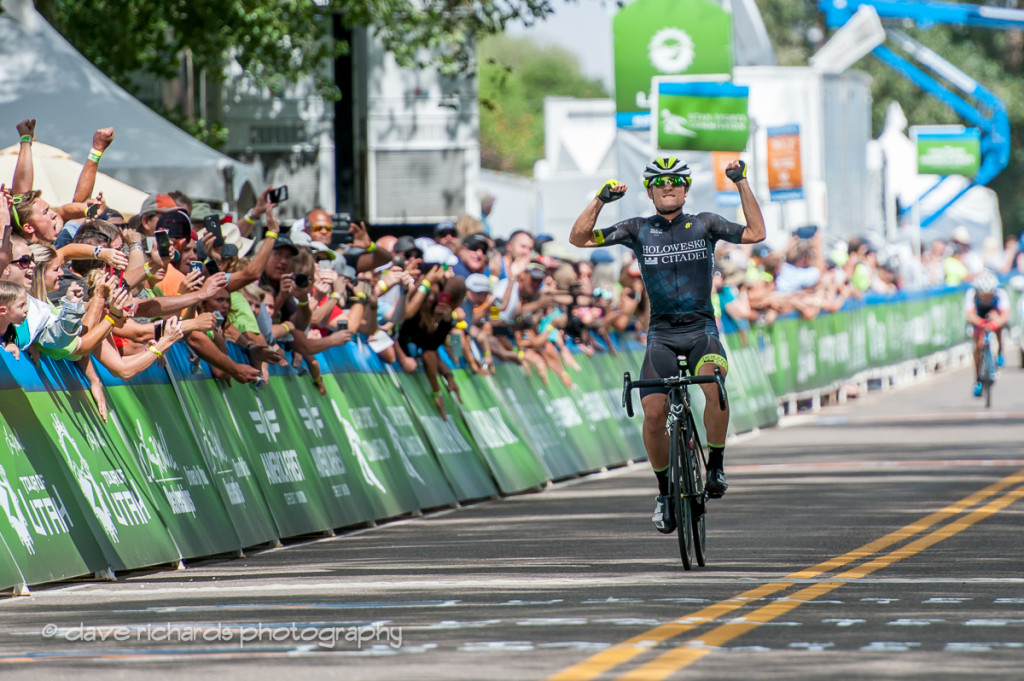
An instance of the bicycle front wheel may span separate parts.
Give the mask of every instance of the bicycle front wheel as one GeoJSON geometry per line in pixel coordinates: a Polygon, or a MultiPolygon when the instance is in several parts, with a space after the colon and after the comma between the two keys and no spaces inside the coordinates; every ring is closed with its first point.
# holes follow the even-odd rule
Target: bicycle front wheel
{"type": "Polygon", "coordinates": [[[707,498],[704,487],[706,460],[701,442],[695,424],[692,413],[688,413],[688,433],[685,439],[688,443],[692,443],[692,447],[688,447],[691,474],[689,478],[692,482],[692,492],[689,496],[694,550],[694,556],[698,566],[702,567],[706,566],[706,502],[707,498]]]}
{"type": "Polygon", "coordinates": [[[688,570],[692,569],[693,539],[692,517],[686,483],[687,470],[686,459],[686,445],[683,438],[683,431],[679,419],[674,419],[670,428],[670,459],[669,480],[670,492],[680,554],[684,569],[688,570]]]}
{"type": "Polygon", "coordinates": [[[986,409],[991,407],[992,391],[992,386],[994,379],[994,370],[991,351],[987,345],[982,352],[980,372],[986,409]]]}

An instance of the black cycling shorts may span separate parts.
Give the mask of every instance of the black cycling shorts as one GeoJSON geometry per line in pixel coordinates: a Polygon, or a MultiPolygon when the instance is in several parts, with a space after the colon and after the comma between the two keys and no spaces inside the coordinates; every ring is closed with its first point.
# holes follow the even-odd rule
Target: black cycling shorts
{"type": "MultiPolygon", "coordinates": [[[[686,355],[689,374],[696,374],[702,365],[709,362],[720,365],[727,372],[728,365],[724,348],[720,341],[717,326],[714,320],[708,320],[701,324],[678,325],[669,321],[652,320],[647,339],[647,347],[640,375],[641,379],[664,378],[679,374],[678,355],[686,355]]],[[[641,399],[651,394],[668,394],[669,388],[639,388],[641,399]]]]}

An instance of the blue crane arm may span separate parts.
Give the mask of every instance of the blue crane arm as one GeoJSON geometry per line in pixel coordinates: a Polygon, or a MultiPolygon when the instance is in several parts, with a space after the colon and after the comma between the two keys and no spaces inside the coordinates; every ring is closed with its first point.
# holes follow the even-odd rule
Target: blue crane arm
{"type": "Polygon", "coordinates": [[[869,5],[875,9],[880,18],[911,19],[923,29],[938,24],[980,27],[1002,30],[1024,29],[1024,10],[1018,9],[956,3],[949,2],[897,0],[819,0],[819,9],[824,13],[827,25],[834,28],[842,25],[863,5],[869,5]]]}
{"type": "MultiPolygon", "coordinates": [[[[972,182],[943,206],[921,218],[921,226],[928,226],[973,185],[986,185],[1008,165],[1010,153],[1010,129],[1005,105],[1000,98],[944,59],[900,31],[891,28],[886,30],[887,37],[894,40],[905,53],[975,102],[976,106],[940,83],[936,78],[886,46],[878,46],[871,52],[879,59],[954,110],[957,114],[978,127],[981,132],[981,164],[972,182]]],[[[818,5],[830,27],[843,26],[862,5],[869,5],[883,19],[910,19],[923,29],[939,24],[989,28],[1001,30],[1024,29],[1024,10],[946,2],[898,0],[820,0],[818,5]]],[[[914,203],[919,203],[941,183],[941,179],[914,203]]],[[[903,208],[902,213],[911,210],[912,205],[903,208]]]]}

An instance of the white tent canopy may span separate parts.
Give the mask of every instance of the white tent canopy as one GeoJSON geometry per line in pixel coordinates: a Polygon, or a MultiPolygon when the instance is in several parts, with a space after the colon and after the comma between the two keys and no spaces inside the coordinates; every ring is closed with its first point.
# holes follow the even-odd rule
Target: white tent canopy
{"type": "Polygon", "coordinates": [[[36,10],[32,0],[5,0],[0,20],[0,138],[17,139],[16,123],[27,118],[37,118],[36,139],[65,150],[84,163],[96,129],[113,126],[115,130],[114,141],[101,160],[101,171],[148,192],[165,192],[177,189],[197,199],[232,202],[262,189],[262,171],[237,161],[205,145],[154,112],[117,85],[75,50],[36,10]]]}
{"type": "MultiPolygon", "coordinates": [[[[83,166],[62,150],[38,142],[33,145],[33,189],[41,190],[43,199],[53,206],[71,202],[83,166]]],[[[107,206],[116,210],[127,216],[138,212],[148,194],[98,171],[96,177],[93,195],[101,193],[107,206]]],[[[20,143],[0,150],[0,177],[9,187],[18,160],[20,143]]]]}

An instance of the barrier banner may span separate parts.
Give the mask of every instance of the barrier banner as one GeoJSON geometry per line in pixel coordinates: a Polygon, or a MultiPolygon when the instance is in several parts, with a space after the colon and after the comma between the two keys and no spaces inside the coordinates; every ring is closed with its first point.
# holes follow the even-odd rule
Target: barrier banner
{"type": "MultiPolygon", "coordinates": [[[[285,430],[281,422],[280,405],[262,391],[258,391],[251,385],[233,384],[223,390],[222,402],[236,428],[240,448],[248,458],[250,470],[258,483],[281,537],[290,537],[316,532],[328,531],[343,524],[344,517],[336,513],[334,504],[330,500],[333,495],[320,484],[312,459],[292,430],[285,430]]],[[[230,357],[237,362],[247,361],[240,349],[229,343],[228,348],[230,357]]],[[[271,376],[271,382],[279,380],[277,376],[271,376]]]]}
{"type": "Polygon", "coordinates": [[[113,421],[118,425],[125,443],[135,455],[146,482],[161,493],[167,504],[159,509],[164,523],[185,559],[240,550],[241,544],[213,478],[192,436],[190,427],[165,371],[156,363],[126,383],[111,374],[97,362],[96,369],[104,386],[113,421]]]}
{"type": "Polygon", "coordinates": [[[207,364],[202,362],[192,365],[187,348],[182,344],[175,344],[165,355],[167,362],[166,369],[173,389],[182,407],[191,434],[196,442],[222,498],[243,548],[276,541],[280,533],[250,465],[250,460],[226,404],[229,392],[214,380],[207,364]]]}
{"type": "MultiPolygon", "coordinates": [[[[7,416],[18,424],[18,435],[25,447],[26,457],[48,484],[52,483],[69,512],[68,518],[76,524],[71,533],[79,550],[91,566],[97,563],[90,555],[92,546],[99,547],[105,567],[117,571],[180,561],[182,554],[163,522],[171,513],[169,503],[158,488],[149,484],[141,469],[148,461],[128,449],[116,426],[117,414],[111,409],[108,423],[102,422],[87,390],[87,382],[76,366],[68,362],[51,360],[43,357],[37,370],[27,358],[8,364],[28,403],[7,416]],[[89,530],[91,541],[75,533],[80,528],[89,530]],[[43,439],[49,440],[50,446],[38,446],[43,439]],[[66,494],[62,482],[68,484],[66,494]]],[[[36,581],[32,575],[25,574],[31,584],[36,581]]]]}
{"type": "Polygon", "coordinates": [[[598,365],[592,365],[582,371],[576,372],[570,369],[570,373],[575,384],[571,391],[580,413],[584,415],[608,457],[609,464],[620,465],[635,458],[634,446],[628,444],[620,428],[619,413],[623,411],[617,402],[622,398],[613,401],[606,387],[609,383],[609,377],[598,373],[598,365]]]}
{"type": "Polygon", "coordinates": [[[55,470],[59,456],[45,436],[29,406],[25,395],[7,367],[8,363],[18,364],[8,353],[1,353],[6,361],[0,363],[0,428],[4,436],[0,444],[0,540],[0,586],[7,587],[22,583],[42,583],[85,575],[105,568],[107,564],[87,525],[86,519],[75,505],[60,472],[55,470]],[[28,455],[29,450],[50,464],[47,470],[36,468],[28,455]],[[12,574],[7,566],[7,557],[15,564],[12,574]],[[78,544],[84,545],[84,554],[79,551],[78,544]]]}
{"type": "Polygon", "coordinates": [[[17,563],[9,550],[2,534],[0,534],[0,588],[7,589],[14,587],[21,587],[28,584],[18,567],[17,563]]]}
{"type": "Polygon", "coordinates": [[[598,470],[601,466],[590,464],[579,451],[569,445],[564,428],[554,418],[551,411],[545,408],[547,401],[541,403],[536,392],[520,366],[513,364],[498,364],[495,368],[495,380],[503,394],[506,410],[517,417],[535,455],[543,462],[552,480],[559,480],[575,476],[587,470],[598,470]]]}
{"type": "Polygon", "coordinates": [[[502,493],[509,494],[536,488],[548,480],[548,472],[505,415],[495,391],[491,377],[474,375],[463,369],[458,369],[452,372],[462,401],[457,406],[502,493]]]}
{"type": "Polygon", "coordinates": [[[599,353],[590,358],[589,362],[593,366],[599,385],[603,387],[603,392],[606,397],[607,404],[619,434],[619,439],[624,443],[624,453],[632,460],[646,460],[646,452],[642,440],[642,422],[638,420],[631,420],[622,406],[622,376],[624,372],[618,359],[606,353],[599,353]]]}
{"type": "Polygon", "coordinates": [[[443,418],[430,396],[431,390],[425,374],[419,372],[413,375],[399,374],[398,383],[409,405],[411,413],[422,429],[434,452],[442,471],[459,501],[464,501],[494,497],[498,495],[498,489],[483,459],[482,455],[464,423],[456,417],[455,405],[445,396],[445,414],[443,418]]]}
{"type": "Polygon", "coordinates": [[[587,415],[587,407],[581,412],[574,392],[562,384],[561,380],[551,372],[549,384],[545,387],[540,379],[535,375],[528,379],[528,383],[535,388],[535,399],[539,399],[564,434],[562,440],[567,447],[572,447],[582,454],[587,472],[600,470],[619,458],[617,453],[609,451],[606,445],[599,440],[596,426],[587,415]]]}
{"type": "MultiPolygon", "coordinates": [[[[422,507],[413,485],[412,479],[400,456],[394,456],[386,426],[382,421],[374,403],[374,379],[367,373],[371,368],[362,365],[370,359],[353,351],[354,344],[350,343],[328,354],[330,361],[320,354],[323,376],[334,424],[342,426],[339,436],[347,443],[363,480],[368,500],[375,518],[384,519],[419,511],[422,507]]],[[[418,481],[425,488],[425,481],[418,481]]]]}
{"type": "Polygon", "coordinates": [[[962,304],[963,289],[951,289],[939,294],[929,293],[901,294],[894,300],[890,298],[850,302],[841,312],[806,320],[789,317],[777,321],[769,327],[755,325],[759,354],[759,363],[778,396],[827,386],[866,370],[920,357],[952,346],[964,340],[962,304]]]}

